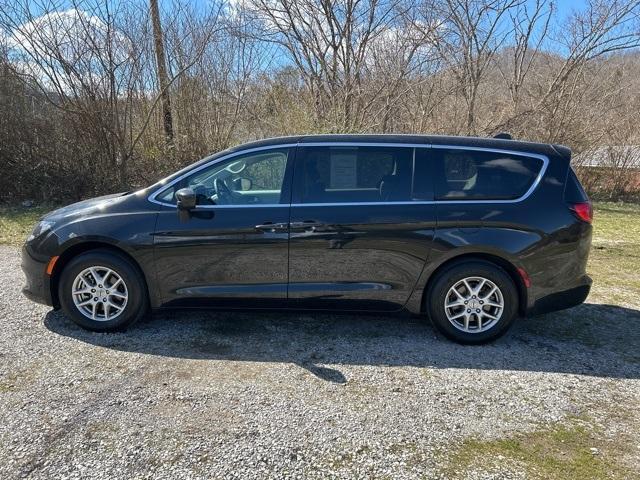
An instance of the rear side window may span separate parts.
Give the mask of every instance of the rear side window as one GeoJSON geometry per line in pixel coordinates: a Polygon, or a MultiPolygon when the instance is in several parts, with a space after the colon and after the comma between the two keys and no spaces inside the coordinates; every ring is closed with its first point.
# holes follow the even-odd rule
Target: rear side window
{"type": "Polygon", "coordinates": [[[526,156],[485,151],[463,150],[450,150],[433,148],[433,154],[436,170],[436,199],[443,200],[507,200],[516,199],[524,195],[534,182],[542,167],[543,163],[540,159],[526,156]]]}
{"type": "Polygon", "coordinates": [[[409,148],[345,146],[318,146],[316,147],[299,147],[297,164],[295,172],[296,197],[303,203],[348,203],[402,201],[410,199],[411,193],[413,150],[409,148]]]}
{"type": "Polygon", "coordinates": [[[569,168],[567,180],[565,187],[565,191],[564,196],[566,202],[573,203],[579,203],[589,201],[588,196],[584,190],[572,168],[569,168]]]}

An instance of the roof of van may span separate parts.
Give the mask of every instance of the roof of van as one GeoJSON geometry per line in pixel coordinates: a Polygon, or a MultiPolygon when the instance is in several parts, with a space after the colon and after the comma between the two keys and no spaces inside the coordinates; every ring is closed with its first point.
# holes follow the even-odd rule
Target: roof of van
{"type": "Polygon", "coordinates": [[[479,137],[398,134],[325,134],[321,135],[309,135],[291,136],[271,138],[243,144],[231,149],[236,150],[271,145],[297,143],[301,144],[321,142],[344,143],[354,142],[363,143],[377,143],[443,145],[501,149],[534,153],[550,156],[560,155],[570,157],[570,149],[564,146],[525,141],[479,137]]]}

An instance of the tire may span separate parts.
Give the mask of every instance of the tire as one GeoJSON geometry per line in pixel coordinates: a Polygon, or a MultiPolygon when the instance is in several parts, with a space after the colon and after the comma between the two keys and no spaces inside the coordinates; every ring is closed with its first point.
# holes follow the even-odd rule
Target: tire
{"type": "Polygon", "coordinates": [[[71,260],[64,268],[61,274],[58,293],[62,309],[77,325],[89,330],[103,332],[124,330],[148,313],[148,296],[145,281],[138,268],[123,256],[108,250],[94,250],[79,255],[71,260]],[[100,281],[101,277],[105,279],[104,286],[100,281]]]}
{"type": "Polygon", "coordinates": [[[495,340],[504,334],[513,323],[517,315],[519,299],[516,287],[507,273],[496,265],[478,260],[458,263],[438,273],[428,291],[426,309],[435,327],[449,339],[462,344],[482,344],[495,340]]]}

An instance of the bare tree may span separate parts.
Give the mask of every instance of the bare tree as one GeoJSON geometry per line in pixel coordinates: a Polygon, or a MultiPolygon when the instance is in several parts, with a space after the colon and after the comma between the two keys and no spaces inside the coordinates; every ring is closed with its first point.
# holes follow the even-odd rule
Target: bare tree
{"type": "Polygon", "coordinates": [[[99,169],[107,179],[117,171],[121,185],[127,185],[127,161],[129,154],[126,139],[130,128],[129,111],[133,104],[133,86],[141,58],[137,34],[141,26],[135,19],[144,18],[136,8],[121,4],[105,3],[83,4],[84,10],[75,3],[66,11],[57,11],[55,2],[47,2],[36,7],[27,2],[0,9],[0,27],[10,32],[14,45],[12,68],[16,74],[40,90],[43,97],[73,118],[78,129],[86,131],[96,144],[103,145],[105,163],[99,169]]]}
{"type": "Polygon", "coordinates": [[[16,74],[38,88],[43,98],[70,116],[78,130],[87,132],[105,155],[105,162],[101,164],[102,178],[106,181],[117,172],[118,183],[126,188],[130,181],[128,173],[135,149],[145,133],[157,105],[170,85],[197,62],[207,43],[216,30],[210,27],[202,36],[200,45],[160,90],[155,97],[148,98],[149,83],[145,79],[145,72],[150,71],[146,49],[152,37],[147,29],[149,13],[143,5],[126,2],[72,2],[70,10],[58,11],[56,2],[48,0],[36,6],[27,1],[5,5],[0,8],[0,28],[10,33],[13,45],[12,66],[16,74]],[[149,105],[141,120],[136,117],[141,103],[149,105]]]}
{"type": "Polygon", "coordinates": [[[402,11],[400,0],[251,0],[251,6],[263,23],[266,38],[282,46],[288,52],[315,100],[315,110],[318,122],[329,120],[329,127],[340,131],[351,131],[360,127],[364,107],[362,93],[372,46],[381,36],[393,28],[402,11]]]}
{"type": "Polygon", "coordinates": [[[580,10],[561,18],[550,0],[317,0],[244,0],[196,5],[187,0],[163,1],[160,56],[151,13],[158,0],[71,0],[61,5],[58,0],[0,0],[0,160],[3,166],[0,191],[43,198],[77,198],[148,183],[207,152],[265,136],[315,132],[412,132],[489,134],[501,129],[535,140],[568,144],[578,153],[609,145],[615,158],[606,181],[589,173],[588,188],[620,198],[638,187],[628,180],[630,170],[618,147],[640,144],[637,114],[640,109],[640,0],[591,0],[580,10]]]}
{"type": "Polygon", "coordinates": [[[507,86],[512,104],[512,116],[518,115],[521,99],[521,91],[527,77],[530,72],[547,37],[554,7],[550,0],[535,0],[535,2],[520,4],[511,9],[509,14],[513,35],[513,46],[509,48],[509,61],[506,68],[498,62],[498,69],[507,86]]]}
{"type": "Polygon", "coordinates": [[[496,53],[513,33],[513,27],[505,21],[513,10],[523,5],[525,0],[444,0],[439,8],[433,12],[426,12],[427,18],[441,18],[439,28],[442,34],[435,38],[433,48],[439,51],[455,76],[466,105],[466,112],[463,132],[471,134],[478,133],[476,110],[480,85],[496,53]]]}
{"type": "Polygon", "coordinates": [[[161,100],[164,132],[166,139],[169,144],[173,142],[173,124],[169,88],[169,79],[166,67],[166,61],[163,36],[159,9],[157,0],[149,0],[149,4],[152,24],[153,28],[154,48],[155,52],[157,73],[161,100]]]}
{"type": "MultiPolygon", "coordinates": [[[[533,94],[535,99],[529,108],[522,111],[520,115],[542,116],[541,121],[546,125],[546,131],[541,140],[555,142],[560,141],[569,115],[576,110],[576,101],[584,90],[584,76],[596,60],[612,54],[640,46],[639,18],[640,14],[640,0],[591,0],[585,11],[575,13],[560,25],[552,39],[558,50],[567,52],[561,57],[557,56],[549,62],[552,70],[547,74],[538,76],[536,88],[533,94]]],[[[612,91],[603,90],[600,95],[606,98],[612,91]]],[[[600,98],[597,103],[601,106],[606,106],[600,98]]]]}
{"type": "Polygon", "coordinates": [[[557,43],[569,52],[561,67],[548,84],[546,94],[550,95],[575,72],[583,67],[588,62],[607,54],[640,46],[640,34],[638,21],[640,17],[640,0],[590,0],[586,11],[575,13],[566,25],[563,25],[556,37],[557,43]]]}

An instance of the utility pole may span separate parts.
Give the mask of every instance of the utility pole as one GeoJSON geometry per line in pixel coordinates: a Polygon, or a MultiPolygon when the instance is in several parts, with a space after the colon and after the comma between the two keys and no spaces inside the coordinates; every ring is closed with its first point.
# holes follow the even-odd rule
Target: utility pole
{"type": "Polygon", "coordinates": [[[174,136],[170,97],[168,89],[169,85],[164,47],[163,37],[158,4],[158,0],[149,0],[153,32],[156,60],[158,81],[160,90],[160,95],[163,117],[163,125],[165,137],[167,144],[172,144],[174,136]]]}

